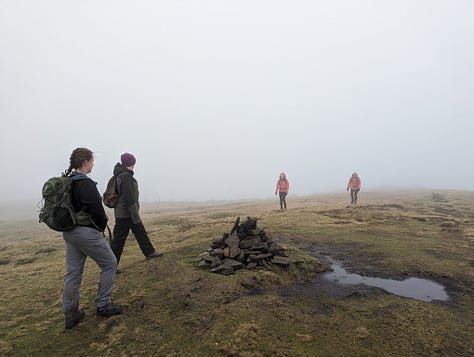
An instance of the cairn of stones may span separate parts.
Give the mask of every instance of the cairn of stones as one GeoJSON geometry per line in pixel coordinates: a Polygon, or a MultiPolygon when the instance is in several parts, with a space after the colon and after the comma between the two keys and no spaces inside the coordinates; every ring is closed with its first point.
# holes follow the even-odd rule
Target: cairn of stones
{"type": "Polygon", "coordinates": [[[198,267],[208,269],[214,273],[229,275],[240,269],[255,269],[262,268],[270,270],[274,270],[274,266],[287,267],[290,265],[284,248],[275,242],[267,235],[263,229],[257,229],[257,219],[248,217],[245,222],[241,223],[238,216],[230,233],[226,233],[220,238],[214,240],[206,253],[201,254],[201,258],[198,263],[198,267]]]}

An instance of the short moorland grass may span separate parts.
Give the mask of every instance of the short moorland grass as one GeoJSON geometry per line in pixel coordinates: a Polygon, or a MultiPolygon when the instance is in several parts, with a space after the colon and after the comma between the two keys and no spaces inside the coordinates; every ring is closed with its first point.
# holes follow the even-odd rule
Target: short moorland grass
{"type": "Polygon", "coordinates": [[[33,221],[0,223],[0,355],[160,356],[474,356],[474,192],[427,192],[397,193],[361,193],[359,205],[347,205],[348,195],[289,196],[287,210],[280,211],[276,201],[251,201],[216,204],[175,205],[171,209],[160,205],[146,205],[143,214],[144,223],[155,246],[166,253],[162,258],[145,261],[133,237],[129,237],[121,263],[122,274],[117,276],[113,300],[124,308],[124,314],[106,319],[94,317],[94,304],[99,270],[92,260],[87,260],[81,291],[81,306],[86,312],[86,319],[72,330],[65,330],[61,309],[62,287],[65,265],[64,244],[60,235],[33,221]],[[257,217],[259,227],[286,248],[291,262],[299,262],[286,269],[241,271],[229,276],[216,275],[196,267],[199,255],[208,249],[212,241],[231,229],[237,216],[257,217]],[[450,301],[429,303],[401,297],[376,289],[346,296],[326,294],[281,294],[282,289],[311,283],[326,268],[316,257],[318,253],[343,261],[347,270],[370,276],[400,279],[412,276],[428,279],[444,284],[450,297],[450,301]]]}

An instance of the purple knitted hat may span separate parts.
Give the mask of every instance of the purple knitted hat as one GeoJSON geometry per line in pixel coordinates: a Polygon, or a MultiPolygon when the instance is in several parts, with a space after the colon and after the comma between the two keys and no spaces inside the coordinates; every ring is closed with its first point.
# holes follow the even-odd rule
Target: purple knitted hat
{"type": "Polygon", "coordinates": [[[126,152],[121,155],[121,160],[122,166],[127,167],[134,166],[136,162],[136,158],[130,153],[126,152]]]}

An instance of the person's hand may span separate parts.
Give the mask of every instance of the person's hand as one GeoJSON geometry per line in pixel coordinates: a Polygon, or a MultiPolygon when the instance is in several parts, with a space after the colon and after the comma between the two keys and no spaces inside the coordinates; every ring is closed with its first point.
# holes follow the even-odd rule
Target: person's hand
{"type": "Polygon", "coordinates": [[[134,210],[132,210],[130,216],[131,214],[132,224],[139,224],[141,223],[141,219],[139,214],[138,211],[134,210]]]}

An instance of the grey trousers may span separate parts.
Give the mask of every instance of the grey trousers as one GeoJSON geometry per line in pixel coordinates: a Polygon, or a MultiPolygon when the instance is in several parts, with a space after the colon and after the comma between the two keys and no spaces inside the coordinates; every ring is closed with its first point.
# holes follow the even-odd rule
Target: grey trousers
{"type": "Polygon", "coordinates": [[[287,206],[286,205],[286,200],[287,192],[281,192],[280,190],[279,194],[280,202],[281,209],[285,208],[285,210],[287,206]]]}
{"type": "Polygon", "coordinates": [[[115,280],[117,260],[109,245],[107,243],[101,232],[93,228],[81,226],[76,226],[73,230],[62,233],[66,244],[66,274],[64,280],[63,303],[63,309],[64,313],[71,311],[77,311],[79,307],[80,293],[80,289],[85,261],[88,256],[95,261],[101,269],[96,304],[97,308],[102,308],[108,305],[111,301],[112,290],[115,280]]]}
{"type": "Polygon", "coordinates": [[[359,189],[355,190],[352,190],[351,188],[350,192],[351,200],[351,204],[356,204],[357,202],[357,198],[359,190],[360,191],[359,189]]]}

